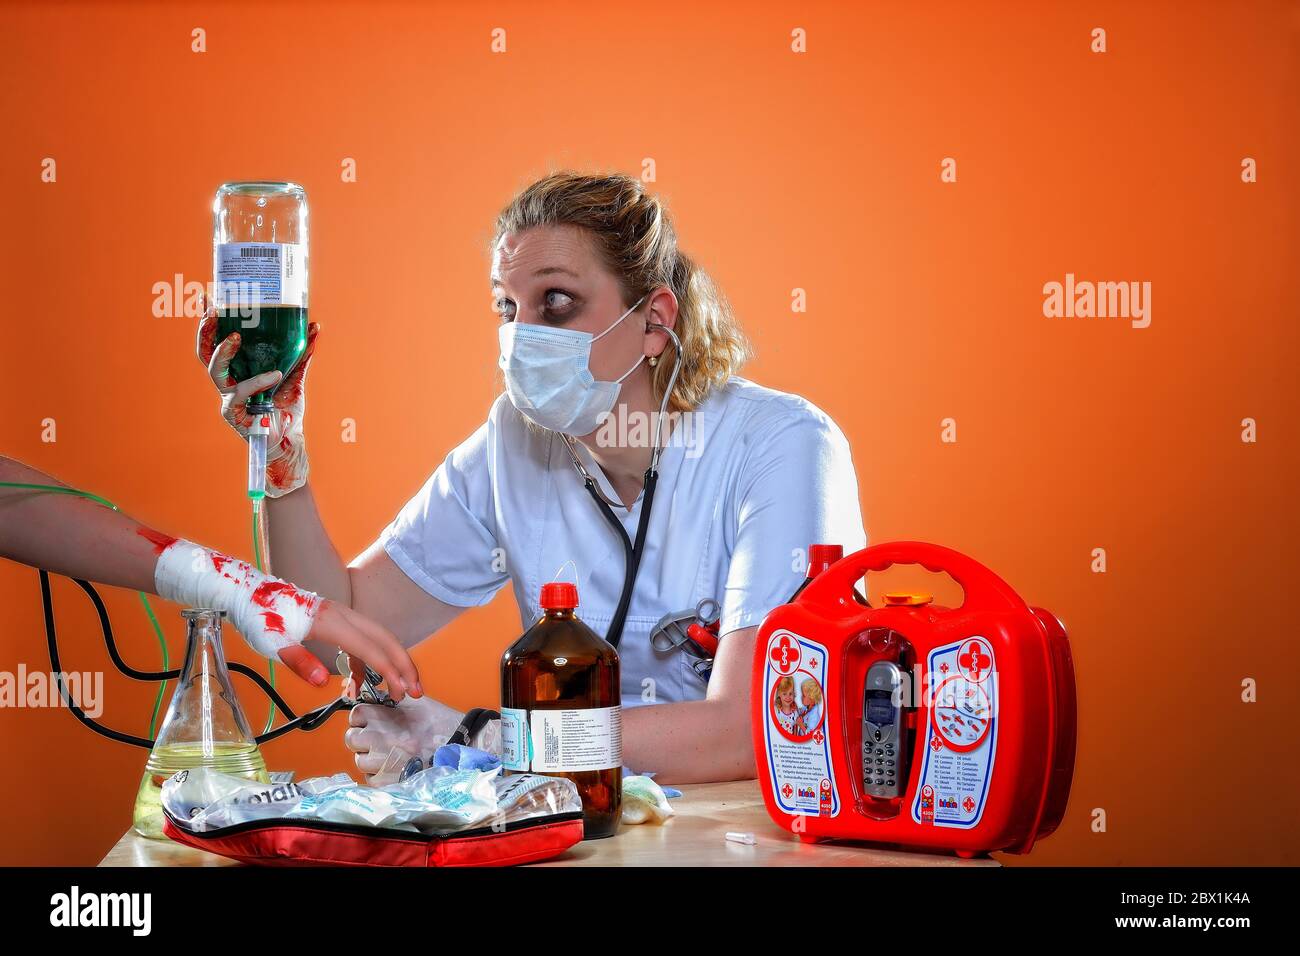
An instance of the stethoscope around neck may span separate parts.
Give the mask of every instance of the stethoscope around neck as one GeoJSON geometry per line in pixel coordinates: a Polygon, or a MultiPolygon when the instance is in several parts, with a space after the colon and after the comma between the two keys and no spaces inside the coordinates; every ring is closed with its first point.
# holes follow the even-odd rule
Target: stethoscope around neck
{"type": "Polygon", "coordinates": [[[658,474],[658,465],[663,450],[662,435],[668,407],[681,367],[683,351],[680,339],[671,328],[659,323],[647,323],[647,331],[653,329],[664,332],[674,344],[676,357],[654,427],[654,435],[650,463],[644,475],[642,507],[634,540],[629,536],[613,509],[624,505],[606,495],[577,453],[574,438],[568,434],[560,433],[566,449],[587,490],[610,526],[616,531],[623,543],[625,556],[625,577],[619,600],[605,637],[606,641],[617,648],[620,641],[644,547],[658,474]]]}

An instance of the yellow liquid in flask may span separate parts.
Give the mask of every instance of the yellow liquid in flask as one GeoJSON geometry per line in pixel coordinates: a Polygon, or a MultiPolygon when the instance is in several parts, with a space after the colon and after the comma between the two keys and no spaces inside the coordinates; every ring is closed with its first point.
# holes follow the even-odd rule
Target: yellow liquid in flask
{"type": "Polygon", "coordinates": [[[151,753],[137,793],[133,816],[133,827],[136,833],[151,839],[164,839],[161,800],[161,785],[177,771],[203,767],[269,784],[270,778],[260,750],[255,744],[239,743],[215,743],[208,754],[200,743],[162,745],[151,753]]]}

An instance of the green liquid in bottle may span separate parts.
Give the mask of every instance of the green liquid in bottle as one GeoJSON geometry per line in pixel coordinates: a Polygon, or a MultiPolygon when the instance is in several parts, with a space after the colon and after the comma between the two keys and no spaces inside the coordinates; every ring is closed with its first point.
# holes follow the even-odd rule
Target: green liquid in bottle
{"type": "MultiPolygon", "coordinates": [[[[257,307],[233,307],[218,311],[216,342],[219,343],[235,331],[241,335],[241,345],[230,365],[230,375],[239,382],[276,369],[286,378],[305,353],[307,341],[308,308],[288,305],[264,305],[257,307]]],[[[276,388],[252,397],[251,402],[269,402],[276,388]]]]}
{"type": "Polygon", "coordinates": [[[271,782],[265,763],[258,746],[247,743],[215,743],[210,752],[205,754],[203,746],[197,743],[158,746],[150,755],[137,795],[133,816],[133,828],[139,834],[151,839],[163,839],[163,817],[161,805],[161,787],[166,780],[179,770],[205,767],[265,783],[271,782]]]}

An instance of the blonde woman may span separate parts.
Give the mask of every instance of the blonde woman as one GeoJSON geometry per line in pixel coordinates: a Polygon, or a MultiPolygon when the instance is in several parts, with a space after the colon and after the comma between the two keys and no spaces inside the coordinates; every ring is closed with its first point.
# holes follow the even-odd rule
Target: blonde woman
{"type": "MultiPolygon", "coordinates": [[[[610,628],[624,583],[624,543],[587,491],[569,451],[588,471],[630,535],[638,528],[656,417],[671,381],[656,492],[620,642],[624,764],[669,783],[737,779],[755,774],[750,739],[749,682],[756,630],[769,609],[787,600],[800,581],[799,557],[812,541],[839,542],[851,551],[864,545],[854,470],[845,438],[831,418],[802,398],[759,386],[737,375],[749,351],[734,316],[711,279],[678,248],[676,233],[661,201],[628,176],[563,173],[548,175],[517,194],[497,219],[490,272],[506,387],[479,428],[449,454],[371,546],[346,566],[329,541],[312,496],[303,431],[304,379],[298,375],[276,393],[286,433],[274,435],[276,452],[268,470],[271,547],[277,572],[384,624],[409,648],[511,584],[525,627],[537,620],[540,588],[568,561],[576,566],[581,618],[601,635],[610,628]],[[696,646],[657,649],[649,640],[656,621],[708,598],[720,604],[719,643],[710,673],[696,646]],[[668,331],[681,342],[681,364],[668,331]]],[[[428,697],[393,708],[357,707],[345,740],[362,772],[376,773],[394,747],[423,756],[455,729],[461,713],[428,697]]],[[[273,385],[279,373],[235,384],[227,372],[237,341],[213,342],[215,324],[207,319],[200,330],[200,355],[222,395],[227,420],[243,433],[238,411],[248,395],[273,385]]],[[[492,652],[507,645],[514,634],[493,635],[492,652]]],[[[422,402],[452,399],[429,392],[422,402]]]]}

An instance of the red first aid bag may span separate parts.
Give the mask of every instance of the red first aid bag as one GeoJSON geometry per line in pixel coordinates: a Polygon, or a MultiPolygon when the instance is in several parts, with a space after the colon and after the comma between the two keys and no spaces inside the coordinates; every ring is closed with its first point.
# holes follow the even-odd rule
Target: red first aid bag
{"type": "Polygon", "coordinates": [[[525,864],[555,857],[583,839],[583,823],[581,811],[549,814],[506,824],[502,830],[486,827],[428,835],[391,829],[321,821],[274,819],[254,820],[202,832],[187,831],[164,809],[164,834],[175,842],[250,864],[284,866],[469,867],[525,864]]]}

